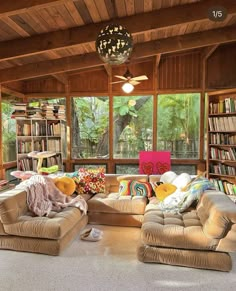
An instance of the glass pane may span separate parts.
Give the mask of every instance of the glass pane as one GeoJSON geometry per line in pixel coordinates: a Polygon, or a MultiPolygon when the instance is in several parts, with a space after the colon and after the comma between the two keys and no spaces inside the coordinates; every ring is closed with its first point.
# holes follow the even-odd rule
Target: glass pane
{"type": "Polygon", "coordinates": [[[116,167],[116,174],[139,174],[139,165],[118,165],[118,164],[114,167],[116,167]]]}
{"type": "Polygon", "coordinates": [[[196,165],[192,165],[186,164],[188,165],[184,164],[186,165],[183,164],[179,165],[175,164],[173,165],[172,163],[171,167],[171,171],[174,171],[176,174],[187,173],[191,175],[196,175],[197,173],[197,169],[196,165]]]}
{"type": "Polygon", "coordinates": [[[72,158],[109,158],[109,101],[108,97],[73,97],[72,100],[72,158]]]}
{"type": "Polygon", "coordinates": [[[6,102],[2,102],[2,132],[3,152],[3,162],[8,162],[17,160],[16,159],[16,126],[15,119],[11,119],[11,115],[14,110],[12,104],[6,102]]]}
{"type": "Polygon", "coordinates": [[[157,146],[158,150],[169,150],[171,153],[171,158],[176,158],[183,159],[190,158],[188,159],[198,158],[199,148],[199,127],[200,105],[200,93],[188,93],[186,94],[167,94],[158,96],[158,120],[157,131],[158,129],[157,146]]]}
{"type": "Polygon", "coordinates": [[[114,150],[114,158],[138,158],[139,151],[152,149],[153,111],[153,96],[115,96],[113,100],[113,108],[114,134],[113,138],[114,150]]]}

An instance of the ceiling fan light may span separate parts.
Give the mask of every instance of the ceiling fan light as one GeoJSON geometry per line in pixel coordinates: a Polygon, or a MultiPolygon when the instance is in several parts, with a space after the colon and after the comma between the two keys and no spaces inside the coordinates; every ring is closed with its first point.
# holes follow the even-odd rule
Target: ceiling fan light
{"type": "Polygon", "coordinates": [[[131,93],[133,91],[134,87],[133,85],[127,82],[122,85],[122,90],[126,93],[131,93]]]}

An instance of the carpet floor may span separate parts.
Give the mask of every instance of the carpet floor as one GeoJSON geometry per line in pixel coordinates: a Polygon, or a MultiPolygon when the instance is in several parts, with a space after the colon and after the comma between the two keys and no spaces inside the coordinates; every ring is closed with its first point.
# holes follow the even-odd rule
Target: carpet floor
{"type": "Polygon", "coordinates": [[[155,290],[182,290],[206,290],[204,291],[214,290],[225,291],[236,290],[236,254],[232,254],[233,262],[233,269],[230,273],[208,270],[204,270],[174,266],[157,264],[145,264],[138,261],[136,255],[136,248],[139,240],[140,232],[140,228],[103,226],[94,226],[104,232],[102,240],[95,242],[80,241],[79,235],[61,255],[57,257],[37,254],[0,250],[0,291],[7,291],[86,291],[97,291],[140,290],[144,291],[155,290]]]}

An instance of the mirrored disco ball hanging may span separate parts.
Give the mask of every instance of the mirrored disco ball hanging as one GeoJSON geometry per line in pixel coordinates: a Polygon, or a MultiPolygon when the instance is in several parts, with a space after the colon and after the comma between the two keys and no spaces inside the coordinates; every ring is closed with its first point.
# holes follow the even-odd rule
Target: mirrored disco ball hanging
{"type": "Polygon", "coordinates": [[[125,28],[120,25],[115,24],[111,24],[102,29],[97,38],[96,43],[96,49],[100,57],[103,61],[112,65],[118,65],[124,63],[129,57],[132,51],[133,43],[132,37],[130,33],[125,28]]]}

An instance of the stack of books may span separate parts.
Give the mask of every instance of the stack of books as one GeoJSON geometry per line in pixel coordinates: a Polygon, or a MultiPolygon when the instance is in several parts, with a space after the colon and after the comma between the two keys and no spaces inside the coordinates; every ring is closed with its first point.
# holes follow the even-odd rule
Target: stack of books
{"type": "Polygon", "coordinates": [[[27,111],[27,103],[15,103],[13,107],[14,112],[13,110],[11,117],[12,118],[16,118],[14,119],[21,118],[26,118],[27,116],[26,109],[27,111]]]}

